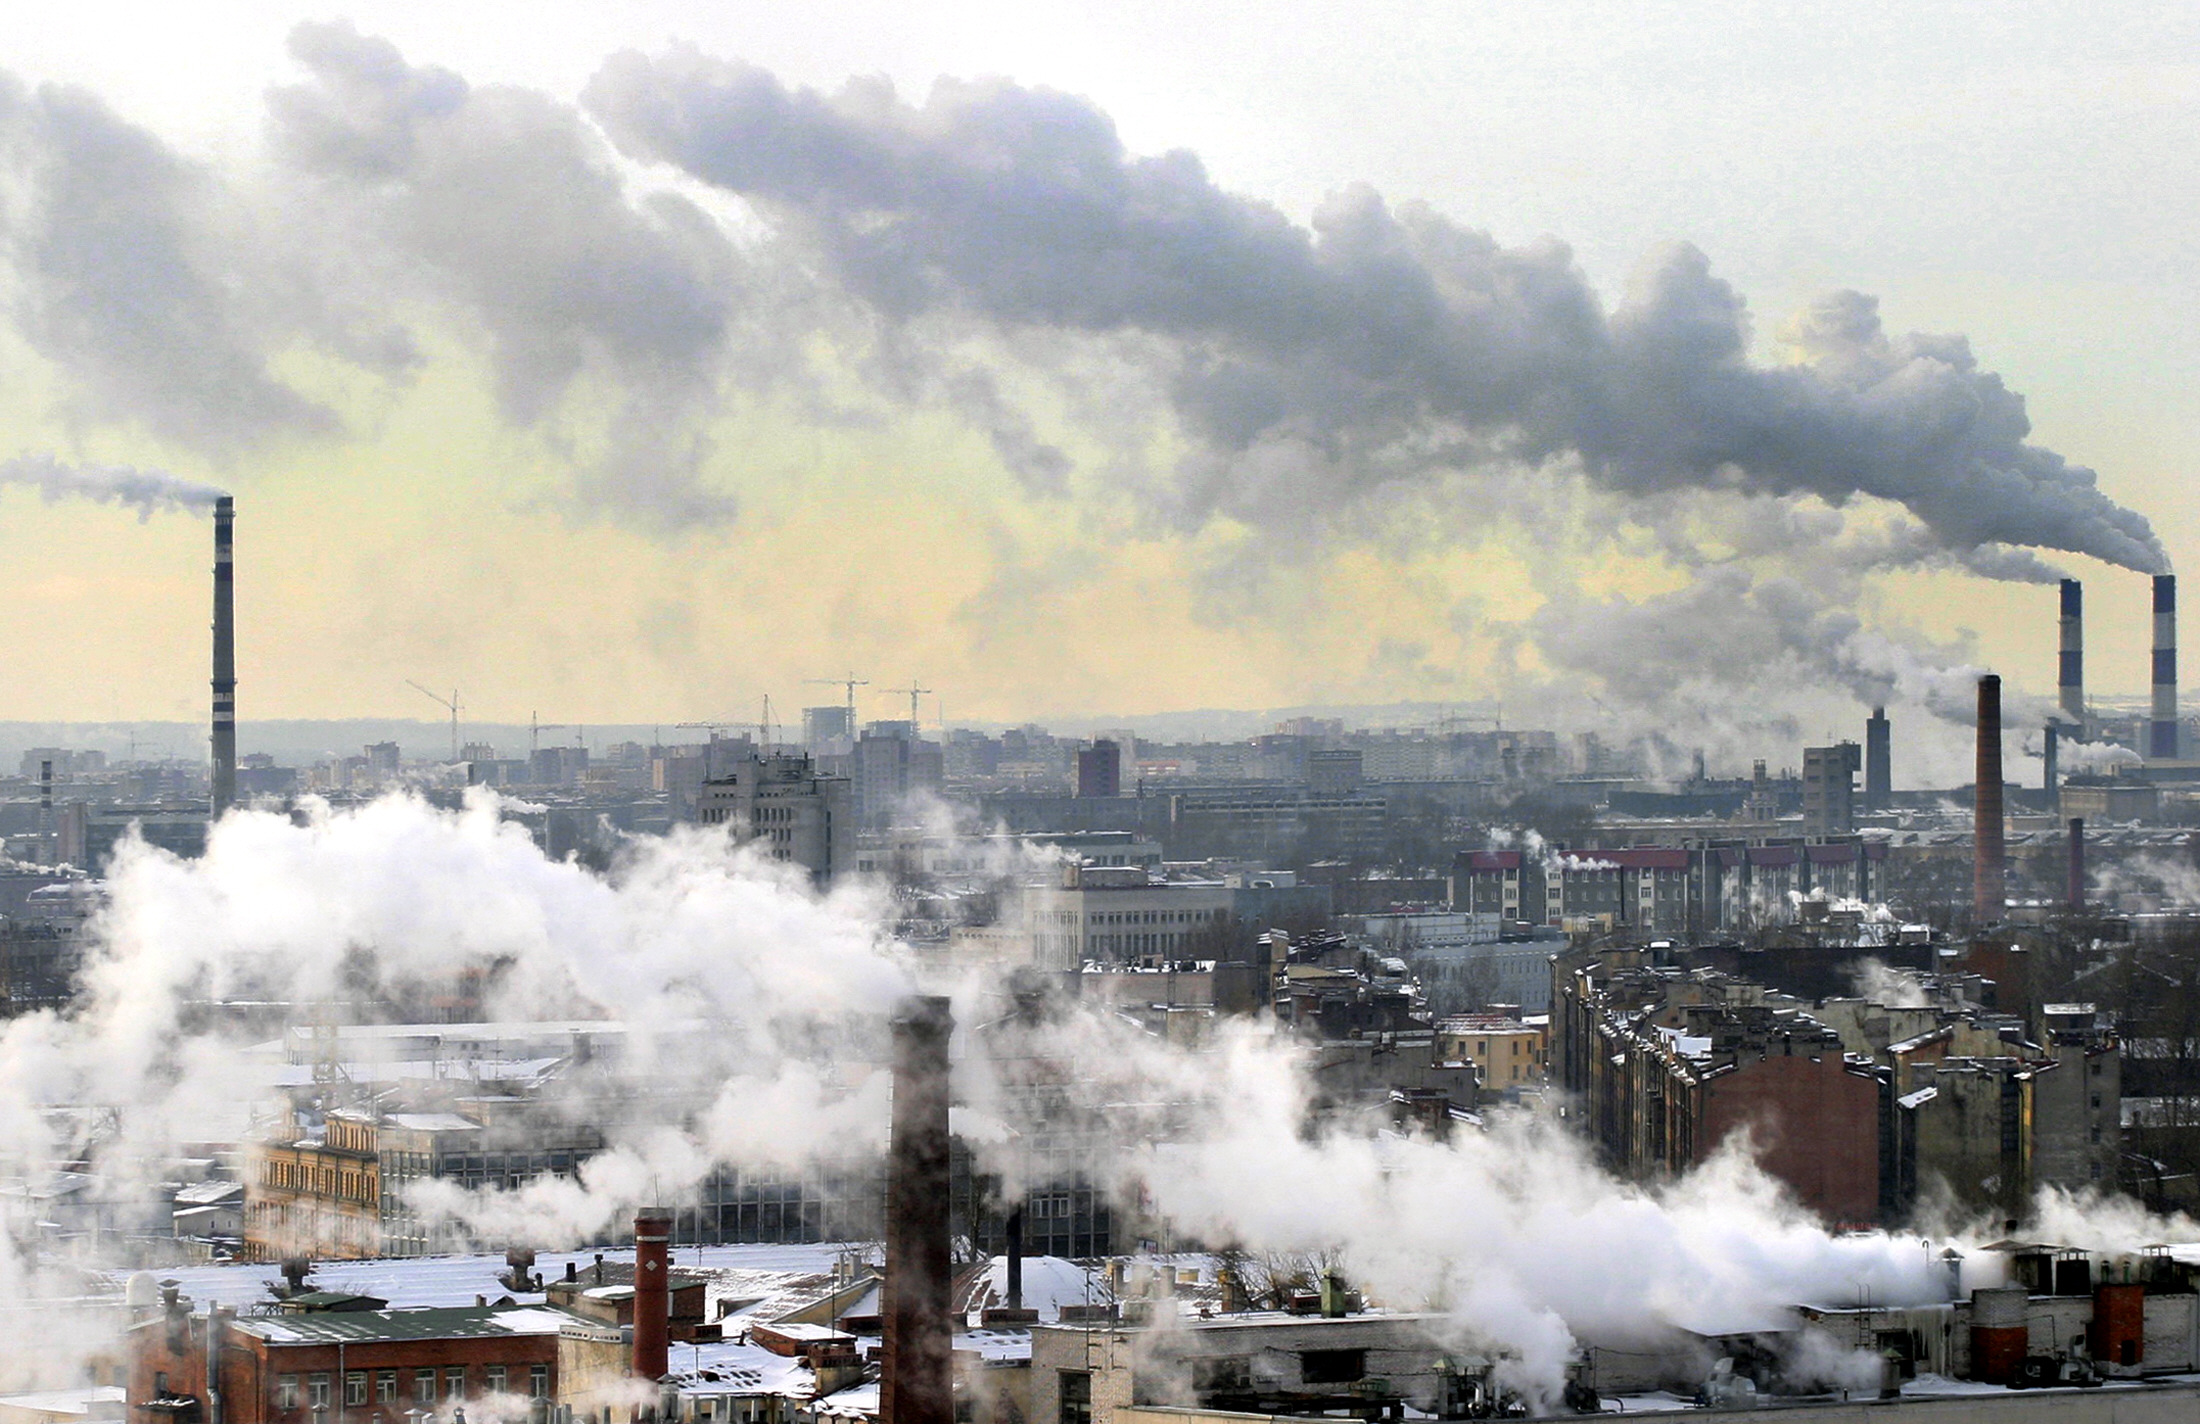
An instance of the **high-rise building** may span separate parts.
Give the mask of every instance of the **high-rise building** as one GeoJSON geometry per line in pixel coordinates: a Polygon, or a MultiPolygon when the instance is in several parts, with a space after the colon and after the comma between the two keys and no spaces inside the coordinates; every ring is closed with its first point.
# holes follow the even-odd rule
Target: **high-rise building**
{"type": "Polygon", "coordinates": [[[1854,742],[1841,742],[1829,747],[1805,748],[1803,762],[1803,794],[1804,834],[1820,836],[1852,834],[1855,829],[1854,779],[1862,764],[1861,750],[1854,742]]]}
{"type": "Polygon", "coordinates": [[[1118,797],[1121,793],[1121,750],[1116,742],[1106,739],[1095,740],[1091,747],[1079,750],[1077,754],[1077,797],[1086,799],[1118,797]]]}
{"type": "Polygon", "coordinates": [[[849,708],[843,705],[810,707],[803,710],[804,740],[814,753],[823,743],[851,741],[855,735],[853,716],[849,708]]]}
{"type": "Polygon", "coordinates": [[[856,823],[848,779],[820,775],[810,757],[801,755],[750,756],[726,766],[725,774],[704,782],[696,799],[696,819],[700,824],[726,826],[738,842],[760,842],[773,859],[803,865],[822,886],[852,865],[856,823]]]}

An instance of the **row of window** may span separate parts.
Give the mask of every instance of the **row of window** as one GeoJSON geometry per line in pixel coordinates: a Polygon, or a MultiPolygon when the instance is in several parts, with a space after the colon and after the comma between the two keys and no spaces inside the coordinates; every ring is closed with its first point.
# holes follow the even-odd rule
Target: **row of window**
{"type": "Polygon", "coordinates": [[[331,1167],[289,1158],[273,1157],[263,1163],[263,1181],[268,1187],[327,1196],[365,1203],[374,1200],[374,1178],[361,1170],[331,1167]]]}
{"type": "MultiPolygon", "coordinates": [[[[335,1375],[331,1372],[317,1372],[305,1375],[278,1374],[275,1384],[275,1406],[281,1410],[326,1410],[331,1406],[335,1375]]],[[[432,1406],[440,1401],[458,1401],[469,1397],[469,1369],[465,1366],[409,1370],[410,1402],[418,1406],[432,1406]]],[[[370,1371],[346,1371],[342,1378],[344,1407],[365,1407],[371,1401],[379,1406],[399,1403],[400,1373],[396,1368],[370,1371]]],[[[482,1369],[482,1392],[491,1395],[511,1393],[518,1385],[511,1366],[492,1364],[482,1369]]],[[[548,1364],[527,1365],[526,1387],[530,1398],[549,1398],[550,1389],[548,1364]]]]}

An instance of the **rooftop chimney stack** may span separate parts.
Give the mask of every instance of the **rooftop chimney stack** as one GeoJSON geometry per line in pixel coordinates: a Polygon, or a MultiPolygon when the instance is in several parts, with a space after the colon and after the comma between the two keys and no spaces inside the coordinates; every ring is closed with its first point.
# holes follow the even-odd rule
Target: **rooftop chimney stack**
{"type": "Polygon", "coordinates": [[[1891,802],[1891,725],[1883,707],[1875,707],[1867,722],[1864,766],[1865,786],[1864,804],[1867,811],[1884,811],[1891,802]]]}
{"type": "Polygon", "coordinates": [[[2149,758],[2163,760],[2175,759],[2179,755],[2176,635],[2176,580],[2174,575],[2158,575],[2153,580],[2154,635],[2153,658],[2152,717],[2149,739],[2149,758]]]}
{"type": "Polygon", "coordinates": [[[233,568],[234,499],[227,495],[217,498],[214,509],[214,536],[215,542],[211,752],[212,756],[211,817],[217,821],[236,801],[236,757],[233,568]]]}
{"type": "Polygon", "coordinates": [[[642,1208],[635,1218],[634,1316],[632,1365],[635,1377],[653,1382],[663,1379],[669,1371],[669,1239],[673,1222],[671,1213],[663,1208],[642,1208]]]}
{"type": "Polygon", "coordinates": [[[2001,679],[1990,673],[1979,679],[1974,810],[1974,920],[1981,926],[2001,920],[2005,906],[2005,862],[2001,706],[2001,679]]]}
{"type": "Polygon", "coordinates": [[[953,1026],[947,998],[914,997],[906,1001],[893,1021],[894,1075],[886,1209],[886,1273],[882,1291],[883,1343],[879,1424],[953,1424],[949,1140],[949,1043],[953,1026]]]}
{"type": "Polygon", "coordinates": [[[2060,584],[2060,644],[2059,677],[2060,706],[2063,718],[2081,727],[2084,723],[2082,583],[2074,579],[2063,579],[2060,584]]]}

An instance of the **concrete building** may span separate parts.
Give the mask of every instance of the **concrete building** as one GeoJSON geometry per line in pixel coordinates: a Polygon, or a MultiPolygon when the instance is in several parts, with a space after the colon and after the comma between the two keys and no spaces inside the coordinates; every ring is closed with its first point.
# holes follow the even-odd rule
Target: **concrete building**
{"type": "Polygon", "coordinates": [[[732,763],[724,775],[704,782],[696,796],[696,819],[700,824],[725,827],[737,842],[763,845],[773,859],[807,868],[816,884],[825,884],[849,871],[855,856],[856,818],[849,781],[819,774],[810,756],[778,753],[770,756],[752,755],[732,763]]]}
{"type": "Polygon", "coordinates": [[[1855,779],[1863,764],[1862,752],[1854,742],[1841,742],[1830,746],[1805,748],[1803,756],[1803,831],[1806,836],[1816,837],[1850,835],[1856,830],[1855,779]]]}
{"type": "Polygon", "coordinates": [[[1121,794],[1122,759],[1120,746],[1112,740],[1100,739],[1077,753],[1077,797],[1085,799],[1117,797],[1121,794]]]}
{"type": "Polygon", "coordinates": [[[1126,960],[1150,956],[1164,959],[1211,957],[1234,922],[1235,897],[1230,886],[1217,882],[1169,882],[1152,880],[1143,868],[1064,865],[1056,882],[1023,888],[1020,895],[1023,919],[1031,934],[1037,964],[1044,969],[1070,971],[1088,960],[1126,960]]]}

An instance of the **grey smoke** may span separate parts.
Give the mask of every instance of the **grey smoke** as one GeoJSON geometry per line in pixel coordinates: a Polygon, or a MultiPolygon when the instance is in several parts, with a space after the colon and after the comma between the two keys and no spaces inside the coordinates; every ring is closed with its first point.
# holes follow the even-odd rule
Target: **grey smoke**
{"type": "Polygon", "coordinates": [[[1304,228],[1267,205],[1221,191],[1191,154],[1129,155],[1104,112],[1082,98],[1000,82],[940,82],[922,104],[904,103],[883,80],[856,80],[834,94],[789,87],[759,67],[681,49],[613,57],[588,85],[583,102],[623,150],[739,195],[885,322],[972,318],[1008,332],[1042,328],[1161,340],[1171,404],[1196,445],[1176,492],[1183,521],[1249,514],[1242,474],[1284,461],[1320,471],[1333,494],[1353,493],[1401,446],[1426,452],[1418,464],[1576,461],[1599,485],[1634,496],[1703,485],[1760,494],[1812,494],[1836,506],[1870,495],[1903,504],[1952,549],[2011,544],[2061,549],[2152,572],[2167,564],[2148,522],[2100,493],[2093,472],[2031,443],[2023,403],[1954,336],[1889,336],[1870,297],[1843,291],[1823,300],[1785,334],[1798,361],[1769,369],[1748,363],[1745,304],[1693,246],[1673,247],[1609,313],[1560,243],[1509,248],[1414,203],[1393,208],[1364,187],[1336,194],[1304,228]]]}
{"type": "Polygon", "coordinates": [[[11,177],[9,201],[0,212],[0,246],[14,275],[11,316],[31,346],[77,378],[68,414],[135,425],[186,448],[224,457],[276,437],[333,433],[334,414],[270,374],[269,353],[294,323],[267,300],[279,282],[243,280],[236,255],[257,245],[252,222],[214,173],[180,156],[81,89],[48,85],[31,90],[0,73],[0,154],[11,177]]]}
{"type": "Polygon", "coordinates": [[[0,485],[34,486],[48,502],[80,498],[137,508],[142,518],[167,510],[209,509],[224,491],[209,485],[182,479],[164,472],[123,465],[68,464],[49,454],[19,456],[0,463],[0,485]]]}

